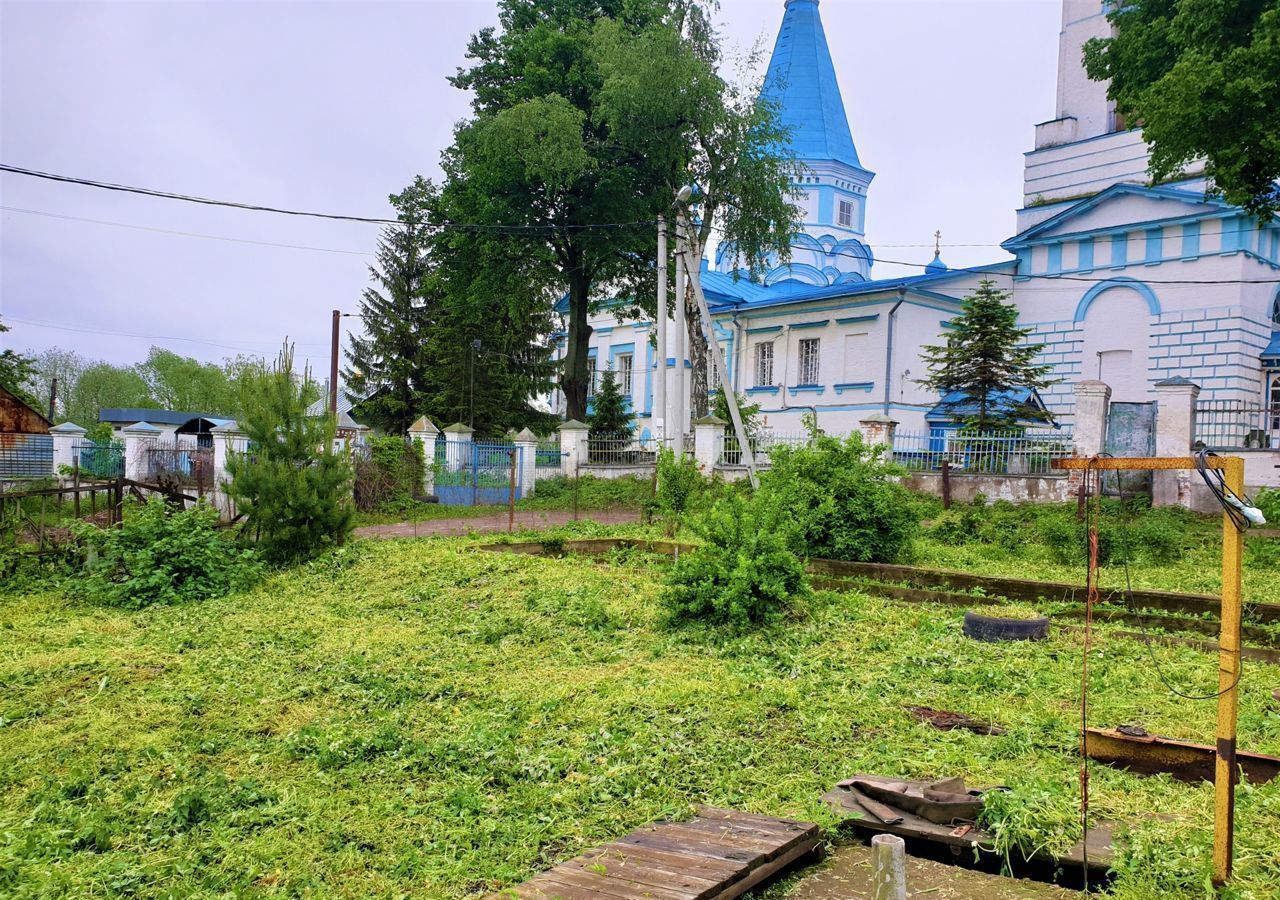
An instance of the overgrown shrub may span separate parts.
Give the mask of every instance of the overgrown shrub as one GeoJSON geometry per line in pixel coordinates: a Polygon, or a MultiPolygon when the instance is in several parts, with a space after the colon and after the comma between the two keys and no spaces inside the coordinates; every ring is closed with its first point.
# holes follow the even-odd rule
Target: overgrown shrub
{"type": "Polygon", "coordinates": [[[355,500],[357,509],[363,512],[374,511],[399,511],[410,507],[417,496],[421,495],[424,482],[424,459],[422,442],[418,439],[407,442],[400,435],[370,438],[368,458],[358,461],[355,468],[355,500]]]}
{"type": "Polygon", "coordinates": [[[82,576],[72,582],[75,591],[86,599],[106,605],[130,608],[211,599],[252,583],[262,573],[255,551],[238,547],[216,530],[217,511],[202,503],[182,511],[172,512],[162,498],[154,497],[146,503],[128,509],[122,526],[104,529],[83,523],[73,526],[87,554],[82,576]]]}
{"type": "Polygon", "coordinates": [[[662,448],[657,459],[657,507],[663,519],[666,535],[674,537],[694,502],[697,493],[707,485],[693,457],[683,455],[677,456],[671,448],[662,448]]]}
{"type": "Polygon", "coordinates": [[[668,625],[691,621],[738,629],[768,621],[782,614],[793,600],[809,593],[804,566],[783,540],[758,514],[756,504],[735,496],[719,501],[690,527],[705,541],[700,549],[682,556],[671,571],[662,600],[668,625]]]}
{"type": "Polygon", "coordinates": [[[893,562],[906,558],[919,525],[919,508],[910,492],[890,479],[899,471],[883,457],[884,448],[865,444],[860,433],[855,431],[842,440],[815,432],[808,446],[776,445],[771,454],[772,468],[761,476],[760,499],[774,523],[786,533],[791,549],[804,556],[852,561],[893,562]]]}
{"type": "Polygon", "coordinates": [[[652,498],[653,486],[650,479],[633,476],[611,479],[600,478],[592,475],[584,475],[576,479],[560,476],[538,480],[534,497],[519,501],[522,509],[572,509],[575,503],[579,509],[641,508],[652,498]]]}

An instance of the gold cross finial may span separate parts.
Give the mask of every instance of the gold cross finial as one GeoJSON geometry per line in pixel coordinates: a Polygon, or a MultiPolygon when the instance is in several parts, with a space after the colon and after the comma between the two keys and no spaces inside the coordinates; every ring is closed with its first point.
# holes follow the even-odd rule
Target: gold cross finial
{"type": "Polygon", "coordinates": [[[941,234],[940,230],[936,230],[934,235],[935,239],[935,255],[940,257],[940,244],[941,234]]]}

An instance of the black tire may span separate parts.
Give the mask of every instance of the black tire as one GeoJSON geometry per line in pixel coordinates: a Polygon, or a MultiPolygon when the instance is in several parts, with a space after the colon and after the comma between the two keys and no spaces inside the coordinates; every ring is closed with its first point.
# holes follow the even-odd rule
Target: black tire
{"type": "Polygon", "coordinates": [[[1022,640],[1042,640],[1047,637],[1049,622],[1048,617],[1042,616],[1032,619],[1011,619],[982,615],[971,610],[964,613],[963,632],[966,636],[979,641],[996,642],[1022,640]]]}

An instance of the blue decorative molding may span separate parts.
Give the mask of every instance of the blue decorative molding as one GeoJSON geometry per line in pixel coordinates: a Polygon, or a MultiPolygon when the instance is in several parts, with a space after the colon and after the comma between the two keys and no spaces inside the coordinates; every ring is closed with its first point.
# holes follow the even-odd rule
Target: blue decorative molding
{"type": "Polygon", "coordinates": [[[1052,275],[1061,273],[1062,269],[1062,243],[1054,243],[1047,246],[1047,261],[1046,274],[1052,275]]]}
{"type": "Polygon", "coordinates": [[[600,326],[593,328],[593,333],[597,335],[606,335],[611,334],[614,329],[613,326],[600,326]]]}
{"type": "Polygon", "coordinates": [[[769,326],[752,328],[748,328],[745,330],[746,334],[750,335],[781,332],[783,329],[783,325],[778,325],[774,326],[769,326]]]}
{"type": "Polygon", "coordinates": [[[844,325],[867,323],[878,320],[880,314],[876,313],[871,315],[840,318],[836,319],[837,324],[844,325]]]}
{"type": "Polygon", "coordinates": [[[1156,265],[1162,260],[1163,252],[1163,230],[1159,228],[1148,228],[1145,233],[1146,243],[1144,264],[1149,265],[1156,265]]]}
{"type": "Polygon", "coordinates": [[[759,386],[746,389],[746,393],[749,395],[776,395],[781,389],[777,386],[759,386]]]}
{"type": "Polygon", "coordinates": [[[823,327],[829,324],[830,319],[811,322],[793,323],[789,326],[792,330],[796,330],[823,327]]]}
{"type": "Polygon", "coordinates": [[[848,391],[855,391],[860,390],[869,393],[874,389],[874,382],[862,382],[860,383],[841,383],[834,386],[837,394],[842,394],[848,391]]]}
{"type": "Polygon", "coordinates": [[[1190,258],[1198,256],[1200,251],[1201,221],[1184,222],[1182,229],[1182,248],[1181,253],[1184,258],[1190,258]]]}
{"type": "Polygon", "coordinates": [[[1161,311],[1161,305],[1154,291],[1146,284],[1135,279],[1123,276],[1117,276],[1106,280],[1095,285],[1082,297],[1077,306],[1074,316],[1074,321],[1078,323],[1084,321],[1089,307],[1097,297],[1109,290],[1124,288],[1137,292],[1147,303],[1150,314],[1154,316],[1159,315],[1161,311]]]}
{"type": "Polygon", "coordinates": [[[825,392],[825,387],[820,385],[797,385],[792,386],[788,389],[792,394],[809,393],[813,393],[821,395],[825,392]]]}
{"type": "Polygon", "coordinates": [[[1118,268],[1127,265],[1127,252],[1128,234],[1122,233],[1113,234],[1111,238],[1111,266],[1118,268]]]}
{"type": "Polygon", "coordinates": [[[944,320],[939,323],[940,327],[950,329],[956,329],[960,327],[951,320],[944,320]]]}
{"type": "Polygon", "coordinates": [[[1078,253],[1077,270],[1084,271],[1092,270],[1094,263],[1094,242],[1093,238],[1082,239],[1078,244],[1078,253]]]}

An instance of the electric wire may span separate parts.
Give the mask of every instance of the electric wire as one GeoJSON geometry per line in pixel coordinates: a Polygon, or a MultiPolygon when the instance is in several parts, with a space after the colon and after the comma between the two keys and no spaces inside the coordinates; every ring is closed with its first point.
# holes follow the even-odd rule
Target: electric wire
{"type": "Polygon", "coordinates": [[[537,225],[517,225],[451,222],[447,221],[408,223],[398,219],[299,210],[235,201],[231,201],[57,174],[0,163],[0,171],[45,180],[111,191],[212,206],[276,214],[329,220],[404,227],[413,224],[444,229],[499,233],[554,233],[613,228],[630,228],[642,225],[656,227],[657,218],[625,222],[537,225]]]}

